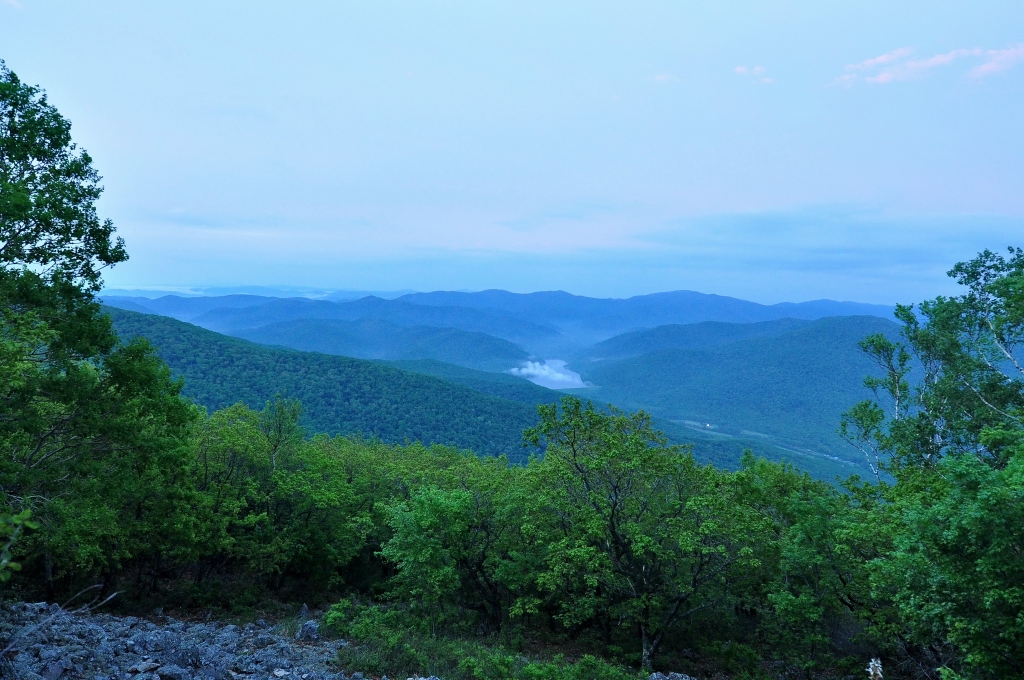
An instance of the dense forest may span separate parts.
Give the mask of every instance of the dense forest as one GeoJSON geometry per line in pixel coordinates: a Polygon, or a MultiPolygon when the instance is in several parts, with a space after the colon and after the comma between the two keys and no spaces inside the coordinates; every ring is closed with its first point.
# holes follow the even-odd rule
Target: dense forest
{"type": "MultiPolygon", "coordinates": [[[[873,397],[850,405],[836,426],[872,463],[871,477],[830,486],[793,467],[747,456],[736,471],[699,464],[688,447],[669,444],[646,414],[600,408],[572,396],[538,409],[523,436],[541,454],[520,465],[440,445],[400,444],[304,431],[299,381],[317,379],[316,368],[298,374],[294,393],[268,396],[259,410],[237,403],[209,412],[195,403],[146,339],[118,334],[96,299],[102,269],[127,259],[124,246],[94,206],[102,190],[90,157],[71,143],[70,124],[44,98],[4,67],[0,73],[0,527],[4,535],[0,566],[5,597],[59,599],[94,584],[126,611],[155,606],[243,614],[276,602],[329,604],[326,625],[352,642],[342,653],[345,666],[380,675],[436,674],[444,678],[632,678],[660,669],[731,678],[840,677],[863,674],[869,659],[880,659],[886,678],[1000,678],[1016,676],[1024,656],[1024,423],[1024,372],[1016,345],[1024,338],[1024,250],[1011,248],[1005,256],[986,251],[950,270],[965,292],[898,309],[899,335],[871,334],[859,342],[874,368],[865,382],[873,397]]],[[[428,378],[377,365],[422,380],[393,395],[356,394],[394,404],[431,387],[428,378]]],[[[486,411],[451,425],[486,430],[486,411]]]]}

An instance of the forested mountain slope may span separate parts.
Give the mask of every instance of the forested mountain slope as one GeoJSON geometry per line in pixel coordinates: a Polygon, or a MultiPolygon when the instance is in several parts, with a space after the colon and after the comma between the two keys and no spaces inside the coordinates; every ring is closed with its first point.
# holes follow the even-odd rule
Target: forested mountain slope
{"type": "Polygon", "coordinates": [[[401,326],[426,326],[484,333],[516,343],[550,340],[559,336],[557,328],[521,319],[502,310],[486,311],[470,308],[417,305],[397,300],[386,300],[372,296],[346,301],[315,300],[306,298],[274,298],[246,295],[230,295],[211,297],[191,297],[165,296],[151,301],[143,298],[114,296],[103,299],[110,306],[137,310],[141,307],[156,313],[187,321],[211,330],[230,333],[303,319],[336,320],[378,320],[401,326]]]}
{"type": "Polygon", "coordinates": [[[479,332],[427,326],[403,326],[377,319],[342,320],[330,319],[300,319],[271,324],[253,329],[235,331],[233,335],[262,344],[283,346],[295,349],[369,359],[399,360],[404,359],[432,359],[470,368],[492,371],[503,371],[517,366],[531,357],[526,351],[509,341],[479,332]]]}
{"type": "Polygon", "coordinates": [[[575,363],[629,358],[661,350],[674,349],[698,349],[716,347],[747,338],[779,335],[805,326],[812,322],[796,319],[781,319],[755,323],[732,323],[713,321],[690,324],[671,324],[628,332],[595,344],[578,353],[574,359],[575,363]]]}
{"type": "Polygon", "coordinates": [[[403,370],[430,376],[463,385],[484,393],[522,403],[531,405],[554,403],[564,396],[561,392],[537,385],[524,378],[506,373],[478,370],[430,359],[420,360],[398,360],[386,362],[403,370]]]}
{"type": "Polygon", "coordinates": [[[877,317],[851,317],[822,318],[781,334],[744,338],[727,344],[691,349],[663,349],[627,359],[611,361],[579,362],[573,366],[595,387],[582,392],[588,397],[613,402],[629,409],[641,406],[658,416],[719,432],[764,437],[781,444],[857,460],[858,453],[835,434],[843,412],[868,395],[862,379],[877,370],[856,343],[873,332],[896,335],[897,324],[877,317]]]}
{"type": "Polygon", "coordinates": [[[277,394],[301,400],[305,411],[305,423],[310,432],[339,433],[360,433],[390,442],[415,441],[449,444],[487,454],[506,453],[515,460],[527,455],[522,446],[522,431],[536,422],[536,407],[482,393],[460,385],[375,362],[351,358],[267,347],[213,332],[171,318],[107,308],[122,339],[143,335],[156,347],[161,358],[185,381],[185,394],[211,410],[241,401],[257,408],[277,394]]]}

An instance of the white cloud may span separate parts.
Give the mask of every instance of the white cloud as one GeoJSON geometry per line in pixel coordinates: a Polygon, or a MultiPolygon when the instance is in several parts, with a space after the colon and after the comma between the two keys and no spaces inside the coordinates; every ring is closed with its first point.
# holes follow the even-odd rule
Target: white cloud
{"type": "Polygon", "coordinates": [[[733,71],[739,75],[752,75],[756,76],[765,73],[765,68],[759,65],[752,67],[742,65],[734,68],[733,71]]]}

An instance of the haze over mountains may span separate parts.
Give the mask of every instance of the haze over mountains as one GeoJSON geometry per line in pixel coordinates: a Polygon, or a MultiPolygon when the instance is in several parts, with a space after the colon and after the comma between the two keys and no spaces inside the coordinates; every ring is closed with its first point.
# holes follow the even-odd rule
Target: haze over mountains
{"type": "Polygon", "coordinates": [[[650,411],[673,440],[695,442],[705,458],[732,465],[746,446],[772,458],[788,457],[823,477],[861,472],[861,455],[835,434],[841,413],[867,395],[862,378],[874,369],[856,343],[870,333],[897,334],[890,307],[826,300],[768,305],[684,290],[622,299],[595,299],[558,292],[519,294],[492,290],[474,293],[454,292],[412,293],[390,300],[373,296],[338,301],[239,294],[201,297],[103,296],[105,304],[133,312],[170,317],[194,325],[158,323],[137,315],[117,316],[119,329],[151,338],[169,364],[197,386],[196,399],[212,408],[239,400],[256,403],[280,391],[302,398],[316,431],[371,433],[386,439],[415,438],[522,456],[517,433],[530,421],[536,404],[554,402],[560,394],[509,374],[510,370],[541,383],[540,374],[552,370],[578,373],[586,387],[572,391],[597,402],[650,411]],[[458,429],[440,427],[436,422],[461,409],[458,429]],[[223,338],[225,334],[278,349],[267,350],[223,338]],[[375,360],[380,368],[359,368],[354,359],[375,360]],[[189,354],[208,357],[203,367],[189,360],[189,354]],[[352,357],[340,365],[320,355],[352,357]],[[224,360],[233,365],[232,374],[221,371],[224,360]],[[409,397],[418,389],[431,397],[409,397]],[[230,377],[240,371],[254,380],[230,377]],[[392,385],[382,391],[367,385],[392,385]]]}
{"type": "Polygon", "coordinates": [[[498,290],[475,292],[439,292],[406,294],[392,300],[370,295],[357,300],[337,301],[299,297],[283,298],[252,295],[233,295],[202,297],[163,296],[155,299],[137,296],[103,295],[106,304],[170,316],[217,331],[233,333],[293,319],[381,320],[404,326],[448,327],[485,333],[514,342],[536,356],[548,358],[573,351],[628,331],[668,324],[689,324],[707,321],[747,323],[789,318],[811,320],[828,316],[870,315],[891,318],[893,309],[888,306],[826,300],[765,305],[734,298],[688,291],[665,292],[622,299],[589,298],[560,291],[521,294],[498,290]]]}

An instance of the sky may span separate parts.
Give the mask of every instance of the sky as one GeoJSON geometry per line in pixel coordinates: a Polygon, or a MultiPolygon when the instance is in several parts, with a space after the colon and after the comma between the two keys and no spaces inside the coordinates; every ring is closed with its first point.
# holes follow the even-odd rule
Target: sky
{"type": "Polygon", "coordinates": [[[113,220],[132,258],[105,275],[110,287],[176,289],[249,285],[368,290],[556,290],[608,298],[687,288],[768,303],[826,298],[880,303],[911,302],[956,291],[945,271],[981,250],[1024,244],[1024,2],[1014,1],[620,1],[599,0],[270,2],[0,0],[0,56],[23,81],[44,87],[105,179],[100,213],[113,220]]]}

